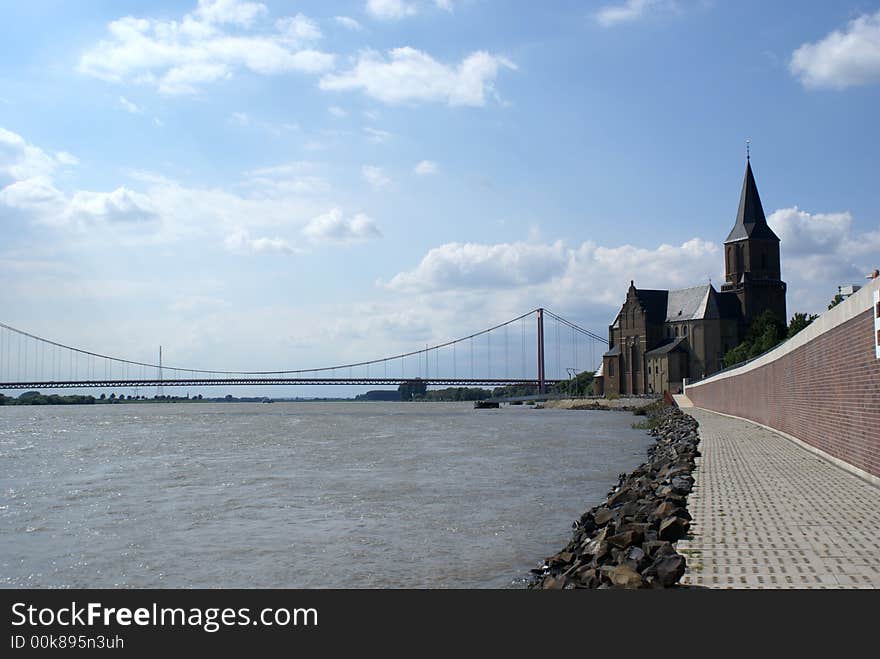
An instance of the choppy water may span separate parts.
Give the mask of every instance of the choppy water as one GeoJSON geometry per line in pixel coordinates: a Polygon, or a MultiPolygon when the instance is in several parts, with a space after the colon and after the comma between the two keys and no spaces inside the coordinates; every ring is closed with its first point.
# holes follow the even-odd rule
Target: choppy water
{"type": "Polygon", "coordinates": [[[0,408],[0,587],[505,587],[521,585],[531,567],[568,541],[571,523],[584,509],[599,502],[618,475],[643,462],[649,437],[630,426],[634,418],[627,413],[536,410],[525,407],[474,411],[469,403],[279,403],[262,404],[162,404],[0,408]]]}

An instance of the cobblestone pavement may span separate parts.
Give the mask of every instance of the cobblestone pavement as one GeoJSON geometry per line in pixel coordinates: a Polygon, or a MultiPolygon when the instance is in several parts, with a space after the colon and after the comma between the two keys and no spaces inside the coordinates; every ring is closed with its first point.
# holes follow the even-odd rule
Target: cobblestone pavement
{"type": "Polygon", "coordinates": [[[699,420],[701,441],[694,490],[688,500],[688,510],[692,515],[691,538],[677,542],[677,549],[687,557],[688,568],[681,584],[714,588],[880,588],[880,490],[771,431],[745,421],[693,408],[684,410],[699,420]]]}

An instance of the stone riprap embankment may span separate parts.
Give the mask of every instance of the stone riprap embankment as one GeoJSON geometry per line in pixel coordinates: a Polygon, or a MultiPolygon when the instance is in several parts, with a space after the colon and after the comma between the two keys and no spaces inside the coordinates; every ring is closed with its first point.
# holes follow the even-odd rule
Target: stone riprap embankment
{"type": "Polygon", "coordinates": [[[666,588],[676,585],[685,572],[686,559],[676,551],[674,543],[688,534],[691,517],[687,510],[687,498],[694,484],[693,472],[699,439],[696,420],[673,407],[666,407],[650,416],[651,432],[658,440],[648,450],[649,460],[628,475],[622,474],[604,503],[586,512],[574,524],[573,538],[565,548],[532,571],[536,576],[530,587],[548,589],[575,588],[666,588]]]}

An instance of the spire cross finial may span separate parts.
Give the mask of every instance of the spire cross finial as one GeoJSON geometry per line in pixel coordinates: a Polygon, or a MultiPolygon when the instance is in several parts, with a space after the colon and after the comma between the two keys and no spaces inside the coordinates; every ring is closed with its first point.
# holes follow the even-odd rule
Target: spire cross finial
{"type": "Polygon", "coordinates": [[[747,138],[746,142],[747,160],[748,162],[750,159],[750,144],[751,140],[747,138]]]}

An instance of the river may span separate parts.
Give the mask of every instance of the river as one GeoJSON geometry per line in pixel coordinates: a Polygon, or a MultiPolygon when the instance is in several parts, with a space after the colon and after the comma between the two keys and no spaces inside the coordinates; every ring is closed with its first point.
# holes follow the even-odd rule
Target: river
{"type": "Polygon", "coordinates": [[[471,403],[304,403],[258,404],[130,404],[40,407],[0,406],[0,587],[133,587],[496,588],[521,587],[536,564],[569,541],[572,520],[601,500],[618,475],[642,463],[651,438],[630,426],[636,418],[628,413],[507,407],[499,410],[473,410],[471,403]]]}

